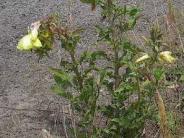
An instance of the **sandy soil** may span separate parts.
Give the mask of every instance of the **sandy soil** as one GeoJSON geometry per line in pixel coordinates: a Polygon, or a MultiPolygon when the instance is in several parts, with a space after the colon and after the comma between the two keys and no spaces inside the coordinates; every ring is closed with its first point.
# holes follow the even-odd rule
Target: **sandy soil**
{"type": "MultiPolygon", "coordinates": [[[[82,4],[77,0],[70,7],[69,0],[0,0],[0,138],[38,138],[42,137],[42,129],[46,129],[60,135],[64,135],[61,118],[63,114],[57,114],[57,117],[55,118],[56,113],[51,111],[53,111],[60,108],[66,104],[65,100],[51,93],[50,89],[49,89],[53,82],[52,77],[47,70],[47,66],[58,66],[57,61],[63,53],[63,51],[55,50],[51,53],[51,59],[43,59],[40,63],[36,63],[37,57],[29,53],[23,53],[16,50],[16,44],[21,36],[26,33],[28,25],[37,20],[51,13],[56,12],[62,13],[64,20],[71,12],[75,20],[75,25],[82,26],[86,30],[83,34],[84,37],[80,46],[79,47],[79,51],[85,49],[96,40],[96,36],[93,27],[96,24],[100,22],[98,11],[92,12],[90,11],[90,7],[82,4]]],[[[159,16],[164,14],[164,3],[157,0],[153,3],[152,0],[126,0],[124,2],[138,4],[145,9],[142,21],[147,27],[155,16],[155,6],[159,16]]],[[[183,0],[175,0],[178,7],[184,7],[184,3],[183,0]]],[[[140,32],[145,32],[147,28],[141,27],[137,30],[140,32]]]]}

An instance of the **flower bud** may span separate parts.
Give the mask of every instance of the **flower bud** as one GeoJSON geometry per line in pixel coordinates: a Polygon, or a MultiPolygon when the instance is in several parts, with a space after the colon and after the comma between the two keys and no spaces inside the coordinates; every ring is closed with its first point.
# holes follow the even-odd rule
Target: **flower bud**
{"type": "Polygon", "coordinates": [[[151,57],[147,54],[145,54],[141,57],[139,58],[134,62],[138,63],[145,60],[150,58],[151,57]]]}
{"type": "Polygon", "coordinates": [[[30,33],[31,35],[32,40],[35,41],[37,39],[38,35],[38,30],[34,29],[30,31],[32,32],[30,33]]]}

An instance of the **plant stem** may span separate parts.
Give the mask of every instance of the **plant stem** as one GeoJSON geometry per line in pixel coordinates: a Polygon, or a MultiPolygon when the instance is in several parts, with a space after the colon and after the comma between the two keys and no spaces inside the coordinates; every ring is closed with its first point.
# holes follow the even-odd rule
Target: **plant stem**
{"type": "Polygon", "coordinates": [[[138,89],[138,101],[140,102],[141,101],[142,91],[141,91],[139,78],[136,78],[138,89]]]}
{"type": "Polygon", "coordinates": [[[116,46],[114,46],[114,71],[115,85],[115,91],[119,86],[119,81],[120,83],[119,76],[119,67],[120,69],[119,64],[119,54],[118,47],[116,46]]]}
{"type": "Polygon", "coordinates": [[[173,2],[172,0],[167,0],[168,8],[168,13],[171,19],[172,18],[174,21],[174,15],[173,2]]]}
{"type": "Polygon", "coordinates": [[[159,112],[160,120],[160,128],[162,132],[163,138],[171,138],[171,136],[168,126],[167,118],[166,114],[165,107],[163,100],[159,92],[157,90],[155,93],[155,100],[157,104],[159,112]]]}
{"type": "Polygon", "coordinates": [[[70,54],[73,64],[73,69],[77,77],[77,79],[79,86],[79,90],[82,91],[83,87],[83,80],[81,76],[81,73],[79,71],[77,62],[75,58],[74,52],[70,52],[70,54]]]}

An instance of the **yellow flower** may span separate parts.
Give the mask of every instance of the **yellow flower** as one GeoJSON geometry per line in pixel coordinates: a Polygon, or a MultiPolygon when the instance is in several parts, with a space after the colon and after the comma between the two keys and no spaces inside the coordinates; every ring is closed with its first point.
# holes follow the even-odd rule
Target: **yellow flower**
{"type": "Polygon", "coordinates": [[[36,29],[32,29],[30,33],[22,38],[19,42],[17,48],[17,49],[22,50],[29,50],[38,48],[42,47],[41,41],[38,39],[38,30],[36,29]]]}
{"type": "Polygon", "coordinates": [[[149,55],[145,53],[142,57],[139,58],[134,62],[138,63],[145,60],[150,58],[150,56],[149,55]]]}
{"type": "Polygon", "coordinates": [[[168,51],[162,51],[164,52],[160,52],[159,55],[159,60],[163,62],[164,61],[169,63],[173,63],[176,59],[172,56],[172,52],[168,51]]]}

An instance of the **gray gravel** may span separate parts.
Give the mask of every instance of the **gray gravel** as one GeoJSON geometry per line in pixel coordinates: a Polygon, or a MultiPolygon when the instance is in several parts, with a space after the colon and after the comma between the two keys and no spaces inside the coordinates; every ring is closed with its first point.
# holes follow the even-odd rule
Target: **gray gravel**
{"type": "MultiPolygon", "coordinates": [[[[99,14],[98,10],[94,12],[90,12],[90,7],[82,4],[77,0],[72,4],[69,11],[69,0],[0,0],[0,138],[40,138],[43,129],[57,133],[60,135],[65,135],[61,127],[55,127],[55,122],[51,116],[55,113],[41,111],[37,112],[33,111],[18,110],[14,110],[11,108],[24,109],[47,109],[50,102],[49,109],[56,109],[66,102],[65,100],[51,93],[50,89],[49,89],[53,81],[52,77],[47,70],[47,66],[58,66],[57,60],[60,58],[60,54],[64,54],[63,51],[54,50],[51,54],[51,59],[43,59],[40,63],[36,63],[37,57],[29,53],[20,52],[16,50],[16,45],[21,36],[27,32],[27,26],[43,17],[48,15],[50,13],[57,12],[62,13],[64,20],[71,12],[74,18],[74,25],[81,26],[86,30],[83,34],[84,37],[80,46],[79,47],[79,51],[85,49],[96,40],[96,35],[94,31],[94,25],[100,22],[99,14]],[[9,109],[3,108],[1,107],[9,107],[9,109]]],[[[131,3],[138,4],[145,9],[142,21],[145,25],[138,28],[138,32],[144,32],[148,29],[144,27],[148,26],[150,21],[154,20],[155,14],[154,4],[152,0],[125,0],[126,3],[131,3]]],[[[164,3],[157,0],[155,2],[155,6],[159,16],[164,14],[164,3]]],[[[183,8],[184,4],[183,0],[175,0],[178,7],[183,8]]]]}

